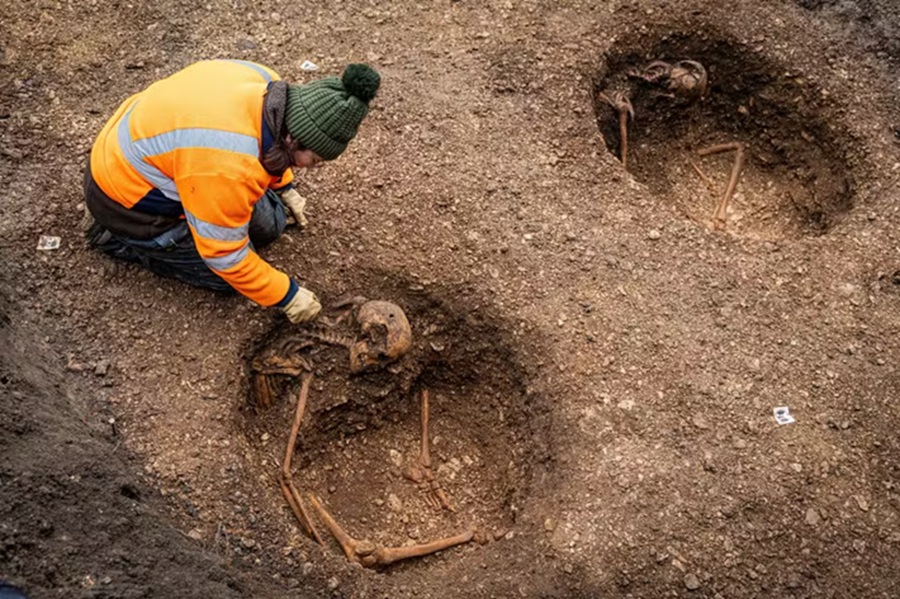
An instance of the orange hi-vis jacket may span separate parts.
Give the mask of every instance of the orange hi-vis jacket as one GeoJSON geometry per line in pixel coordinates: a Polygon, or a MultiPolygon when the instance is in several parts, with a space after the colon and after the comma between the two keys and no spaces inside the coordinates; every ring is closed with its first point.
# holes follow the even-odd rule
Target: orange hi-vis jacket
{"type": "Polygon", "coordinates": [[[287,303],[297,286],[289,277],[260,258],[249,244],[248,227],[254,205],[268,189],[279,189],[289,184],[294,176],[288,168],[281,178],[269,175],[260,162],[263,139],[263,103],[268,83],[279,78],[276,72],[255,63],[233,60],[216,60],[196,63],[128,98],[104,127],[92,148],[90,166],[93,178],[104,193],[130,210],[143,200],[153,198],[158,202],[180,204],[199,252],[206,264],[238,291],[263,306],[287,303]]]}

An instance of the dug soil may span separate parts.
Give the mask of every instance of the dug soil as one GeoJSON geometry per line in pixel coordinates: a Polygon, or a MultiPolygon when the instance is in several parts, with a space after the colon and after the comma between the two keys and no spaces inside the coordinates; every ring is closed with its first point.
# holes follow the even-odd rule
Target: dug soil
{"type": "Polygon", "coordinates": [[[385,597],[896,597],[900,586],[900,211],[900,112],[898,106],[900,10],[892,0],[759,2],[530,0],[410,2],[261,1],[119,3],[10,0],[0,23],[0,576],[36,598],[385,597]],[[381,72],[384,84],[355,142],[333,164],[296,175],[309,203],[309,228],[290,231],[262,255],[321,296],[331,319],[341,314],[334,302],[354,295],[401,305],[413,327],[413,349],[403,360],[377,373],[350,375],[345,347],[311,347],[312,382],[289,477],[308,509],[313,495],[352,537],[399,548],[475,530],[472,542],[374,570],[350,563],[315,512],[322,546],[303,531],[281,492],[280,478],[300,386],[295,377],[275,375],[271,408],[252,409],[248,374],[259,349],[296,332],[281,314],[240,298],[193,289],[89,250],[82,237],[81,177],[93,138],[123,98],[199,59],[233,58],[268,64],[294,83],[339,73],[349,62],[368,62],[381,72]],[[702,99],[691,103],[630,76],[654,61],[699,61],[710,86],[702,99]],[[453,511],[430,504],[435,495],[403,475],[420,455],[422,391],[429,392],[431,473],[453,511]],[[740,143],[747,158],[722,218],[714,221],[736,154],[702,154],[709,145],[740,143]],[[631,95],[626,169],[617,114],[602,98],[618,90],[631,95]],[[41,235],[61,238],[58,249],[37,249],[41,235]],[[774,409],[788,408],[789,423],[775,419],[774,409]]]}

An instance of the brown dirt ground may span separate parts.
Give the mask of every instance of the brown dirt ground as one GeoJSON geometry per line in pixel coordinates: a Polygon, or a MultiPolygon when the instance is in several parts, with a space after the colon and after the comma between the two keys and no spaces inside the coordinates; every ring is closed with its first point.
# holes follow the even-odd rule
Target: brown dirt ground
{"type": "Polygon", "coordinates": [[[157,3],[9,1],[0,24],[0,249],[3,263],[0,312],[0,576],[24,586],[33,597],[895,597],[900,586],[900,411],[900,241],[897,234],[900,122],[897,106],[900,11],[892,0],[757,2],[529,0],[402,2],[161,1],[157,3]],[[418,337],[398,373],[348,379],[343,356],[333,348],[321,352],[294,472],[298,485],[317,494],[352,534],[397,546],[476,526],[493,538],[376,572],[349,565],[331,540],[321,549],[299,531],[278,490],[277,474],[292,415],[294,386],[287,384],[276,407],[258,416],[247,409],[245,362],[259,343],[285,330],[284,318],[236,297],[214,296],[111,261],[87,249],[79,235],[81,173],[93,137],[123,97],[197,59],[233,56],[270,64],[291,81],[307,79],[299,64],[310,59],[331,75],[351,61],[369,61],[383,73],[383,89],[357,140],[339,161],[302,176],[312,225],[281,240],[264,254],[330,301],[348,293],[394,300],[406,309],[418,337]],[[595,95],[632,67],[654,59],[699,59],[710,70],[711,92],[701,103],[683,107],[645,93],[637,98],[629,173],[617,161],[618,135],[595,95]],[[458,509],[452,516],[430,511],[399,470],[417,451],[417,389],[432,391],[435,472],[458,509]],[[723,232],[711,231],[708,222],[729,170],[729,156],[701,160],[714,190],[707,189],[689,164],[699,146],[737,140],[748,144],[750,158],[723,232]],[[41,234],[62,236],[59,251],[36,251],[41,234]],[[771,409],[788,405],[797,422],[779,427],[771,409]]]}

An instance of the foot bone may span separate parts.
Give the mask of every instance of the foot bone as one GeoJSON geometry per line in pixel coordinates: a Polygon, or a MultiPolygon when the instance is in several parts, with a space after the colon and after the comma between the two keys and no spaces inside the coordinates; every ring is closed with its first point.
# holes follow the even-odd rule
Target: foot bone
{"type": "Polygon", "coordinates": [[[429,431],[429,392],[424,388],[421,392],[421,449],[417,460],[406,468],[403,473],[404,477],[418,484],[425,498],[426,503],[431,507],[437,509],[445,509],[452,512],[456,511],[438,482],[434,480],[431,467],[429,431]]]}

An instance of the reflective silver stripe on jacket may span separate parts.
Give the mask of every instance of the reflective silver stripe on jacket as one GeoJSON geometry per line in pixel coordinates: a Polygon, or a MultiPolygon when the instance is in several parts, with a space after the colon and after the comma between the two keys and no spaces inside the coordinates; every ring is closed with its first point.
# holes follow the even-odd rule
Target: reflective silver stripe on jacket
{"type": "Polygon", "coordinates": [[[234,152],[249,155],[255,158],[259,156],[259,143],[255,136],[207,128],[190,128],[178,129],[151,137],[135,140],[131,140],[130,127],[130,115],[136,106],[132,106],[122,119],[117,130],[118,143],[127,161],[147,182],[159,189],[169,199],[180,202],[181,199],[174,181],[160,170],[148,163],[143,159],[163,154],[177,149],[196,148],[203,148],[234,152]]]}
{"type": "MultiPolygon", "coordinates": [[[[259,154],[258,140],[253,136],[208,128],[184,128],[132,141],[130,130],[130,116],[136,106],[132,106],[124,116],[117,129],[117,139],[124,156],[131,166],[150,184],[161,191],[165,197],[173,201],[182,202],[175,182],[156,167],[148,163],[144,159],[180,149],[193,148],[206,148],[246,154],[256,158],[259,154]]],[[[208,239],[230,242],[246,240],[240,248],[224,256],[203,259],[211,268],[220,271],[233,267],[246,257],[250,250],[248,237],[249,223],[233,228],[208,223],[185,211],[187,221],[199,236],[208,239]]]]}
{"type": "Polygon", "coordinates": [[[249,240],[240,248],[230,253],[223,256],[210,258],[204,257],[204,262],[212,269],[218,271],[223,271],[233,267],[239,263],[249,254],[250,250],[249,240]]]}
{"type": "Polygon", "coordinates": [[[181,200],[176,187],[174,181],[155,167],[145,162],[138,148],[132,140],[129,126],[131,113],[134,109],[133,105],[123,117],[117,129],[117,139],[124,156],[129,163],[146,181],[159,190],[169,199],[180,202],[181,200]]]}
{"type": "Polygon", "coordinates": [[[254,63],[247,61],[235,59],[224,59],[226,61],[246,66],[254,70],[258,73],[264,78],[267,83],[272,81],[272,76],[264,69],[258,65],[254,63]]]}
{"type": "Polygon", "coordinates": [[[238,241],[245,241],[240,247],[222,256],[214,257],[203,257],[204,262],[213,270],[222,271],[235,266],[247,256],[250,250],[249,241],[249,223],[234,228],[217,225],[202,220],[186,210],[185,213],[187,222],[194,230],[197,236],[207,239],[229,242],[238,241]]]}
{"type": "Polygon", "coordinates": [[[185,210],[186,219],[188,223],[196,232],[202,238],[228,242],[240,241],[248,237],[249,227],[249,223],[234,228],[217,225],[202,220],[185,210]]]}

